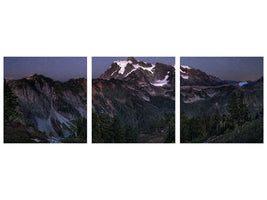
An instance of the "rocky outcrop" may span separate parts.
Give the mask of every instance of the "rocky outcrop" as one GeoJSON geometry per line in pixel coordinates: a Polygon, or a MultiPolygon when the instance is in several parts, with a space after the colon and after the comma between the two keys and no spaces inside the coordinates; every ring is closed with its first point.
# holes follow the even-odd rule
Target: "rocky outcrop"
{"type": "Polygon", "coordinates": [[[53,133],[58,137],[65,137],[73,133],[75,134],[75,121],[82,117],[86,117],[86,106],[87,96],[86,92],[87,84],[87,80],[82,78],[80,79],[72,79],[66,82],[55,81],[42,75],[35,74],[19,80],[12,80],[7,83],[12,89],[14,93],[18,98],[18,102],[19,104],[18,109],[20,116],[27,124],[31,125],[40,131],[49,132],[53,133]]]}

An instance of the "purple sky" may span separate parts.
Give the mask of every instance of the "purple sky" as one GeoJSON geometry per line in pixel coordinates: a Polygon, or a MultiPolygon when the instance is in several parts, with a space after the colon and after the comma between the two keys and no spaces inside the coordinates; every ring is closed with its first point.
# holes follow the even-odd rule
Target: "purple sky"
{"type": "MultiPolygon", "coordinates": [[[[126,57],[92,57],[92,76],[93,78],[97,78],[108,69],[113,62],[117,60],[125,60],[128,58],[126,57]]],[[[175,57],[133,57],[137,60],[150,63],[153,64],[158,63],[156,62],[161,63],[172,65],[175,65],[175,57]]]]}
{"type": "Polygon", "coordinates": [[[87,78],[87,57],[4,57],[4,77],[8,79],[19,79],[32,74],[41,74],[52,79],[62,81],[66,81],[72,78],[82,78],[80,77],[87,78]]]}
{"type": "Polygon", "coordinates": [[[263,57],[180,57],[180,65],[188,65],[194,68],[202,70],[208,74],[216,76],[224,80],[235,80],[237,81],[256,80],[263,76],[263,57]]]}

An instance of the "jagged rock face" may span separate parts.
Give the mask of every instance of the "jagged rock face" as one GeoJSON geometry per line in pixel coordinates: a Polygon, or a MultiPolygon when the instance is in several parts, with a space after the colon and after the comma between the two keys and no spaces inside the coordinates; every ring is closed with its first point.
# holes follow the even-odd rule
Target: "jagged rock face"
{"type": "Polygon", "coordinates": [[[117,115],[124,124],[129,124],[136,127],[138,126],[142,126],[149,121],[158,117],[165,112],[174,111],[175,89],[175,70],[174,66],[158,63],[154,65],[140,61],[135,60],[135,59],[131,57],[124,61],[116,61],[101,75],[99,79],[93,79],[92,90],[93,111],[99,113],[105,113],[111,116],[117,115]]]}
{"type": "Polygon", "coordinates": [[[134,87],[138,90],[146,88],[145,90],[151,95],[163,95],[168,96],[174,100],[175,80],[175,70],[174,66],[158,63],[154,64],[138,61],[132,57],[130,57],[125,61],[114,61],[111,65],[100,77],[100,79],[104,79],[108,80],[115,79],[125,81],[129,84],[130,87],[134,87]]]}
{"type": "Polygon", "coordinates": [[[181,86],[214,86],[218,85],[227,84],[227,81],[224,81],[214,76],[209,75],[204,72],[200,71],[202,70],[195,69],[189,66],[180,65],[180,80],[181,86]]]}
{"type": "Polygon", "coordinates": [[[118,79],[122,80],[124,79],[127,81],[134,79],[139,82],[141,82],[154,85],[153,84],[164,80],[165,78],[165,84],[163,84],[163,81],[161,86],[165,85],[170,84],[174,87],[174,70],[175,72],[174,66],[164,64],[160,63],[155,63],[157,64],[153,65],[151,63],[141,62],[143,61],[138,61],[131,57],[130,57],[125,61],[114,61],[111,65],[99,78],[102,79],[108,79],[106,80],[114,79],[118,79]],[[138,77],[138,79],[135,78],[138,77]]]}
{"type": "Polygon", "coordinates": [[[71,132],[75,131],[75,121],[81,117],[86,117],[86,106],[87,96],[86,92],[87,84],[87,79],[72,79],[66,82],[53,81],[52,79],[37,74],[18,80],[13,80],[8,82],[14,93],[18,98],[19,108],[19,112],[24,121],[32,125],[39,130],[56,134],[60,131],[62,136],[68,136],[71,132]]]}

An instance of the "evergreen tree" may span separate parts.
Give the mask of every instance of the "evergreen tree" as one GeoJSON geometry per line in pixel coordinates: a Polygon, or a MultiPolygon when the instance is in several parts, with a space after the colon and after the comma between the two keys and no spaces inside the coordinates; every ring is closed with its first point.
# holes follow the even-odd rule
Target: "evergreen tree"
{"type": "Polygon", "coordinates": [[[99,143],[104,142],[102,138],[102,137],[100,129],[100,120],[97,114],[93,112],[92,117],[92,139],[93,143],[99,143]]]}
{"type": "Polygon", "coordinates": [[[101,114],[99,115],[100,125],[100,131],[102,138],[105,143],[112,143],[113,141],[114,136],[113,135],[113,130],[111,124],[112,126],[110,119],[111,118],[107,115],[105,114],[101,114]]]}
{"type": "Polygon", "coordinates": [[[165,141],[167,143],[175,142],[175,117],[171,117],[168,121],[168,133],[167,137],[165,141]]]}
{"type": "Polygon", "coordinates": [[[222,119],[220,114],[218,110],[216,110],[215,114],[213,116],[213,123],[212,127],[214,131],[214,135],[220,135],[221,133],[221,121],[222,119]]]}
{"type": "Polygon", "coordinates": [[[86,118],[81,118],[83,119],[78,119],[76,124],[77,126],[77,136],[83,139],[87,139],[87,122],[86,118]]]}
{"type": "Polygon", "coordinates": [[[189,120],[184,111],[181,111],[180,118],[180,141],[183,143],[189,141],[193,140],[192,139],[191,134],[189,127],[189,120]]]}
{"type": "Polygon", "coordinates": [[[194,117],[190,119],[189,122],[189,128],[191,135],[191,140],[198,138],[202,136],[201,123],[201,117],[194,117]]]}
{"type": "Polygon", "coordinates": [[[133,128],[129,125],[127,125],[124,127],[125,133],[125,142],[130,143],[138,142],[137,141],[137,129],[133,128]]]}
{"type": "Polygon", "coordinates": [[[235,122],[239,120],[240,116],[238,104],[238,99],[236,93],[233,93],[231,100],[229,102],[228,109],[229,115],[230,113],[231,120],[233,120],[235,122]]]}
{"type": "Polygon", "coordinates": [[[238,104],[239,108],[240,116],[239,125],[243,124],[244,123],[249,120],[249,112],[247,106],[244,102],[244,93],[242,92],[239,98],[238,104]]]}
{"type": "Polygon", "coordinates": [[[112,141],[112,142],[121,143],[125,142],[125,132],[121,124],[120,120],[116,115],[113,119],[112,128],[114,138],[113,136],[112,141]]]}
{"type": "Polygon", "coordinates": [[[17,98],[14,94],[9,86],[4,79],[4,119],[5,123],[14,120],[18,115],[17,111],[16,113],[16,108],[18,104],[17,102],[17,98]]]}

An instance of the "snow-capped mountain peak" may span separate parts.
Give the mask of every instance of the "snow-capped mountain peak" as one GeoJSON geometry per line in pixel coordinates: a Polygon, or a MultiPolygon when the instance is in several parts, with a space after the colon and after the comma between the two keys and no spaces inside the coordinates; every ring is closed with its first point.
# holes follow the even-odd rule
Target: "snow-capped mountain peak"
{"type": "Polygon", "coordinates": [[[203,85],[201,86],[208,85],[217,85],[226,84],[227,82],[220,79],[215,76],[209,75],[202,71],[189,66],[183,65],[181,65],[180,68],[180,76],[181,86],[186,86],[199,85],[197,86],[203,85]]]}
{"type": "Polygon", "coordinates": [[[141,61],[139,61],[132,57],[126,59],[128,60],[123,61],[115,60],[111,65],[100,77],[100,79],[110,80],[113,79],[126,81],[130,86],[130,84],[139,85],[143,87],[145,86],[149,88],[152,87],[151,91],[155,89],[158,90],[162,90],[159,88],[155,88],[155,87],[169,88],[173,89],[175,84],[175,66],[171,65],[160,63],[153,64],[141,61]]]}
{"type": "MultiPolygon", "coordinates": [[[[124,77],[126,77],[134,71],[138,69],[146,70],[153,74],[155,66],[156,65],[152,65],[145,62],[136,61],[135,59],[134,63],[132,60],[128,59],[125,61],[121,61],[119,60],[112,62],[118,65],[119,67],[116,72],[120,74],[125,75],[124,77]],[[125,73],[127,66],[129,66],[129,68],[132,68],[131,71],[125,73]]],[[[112,66],[111,64],[110,69],[112,66]]],[[[113,75],[115,73],[114,71],[113,75]]]]}

